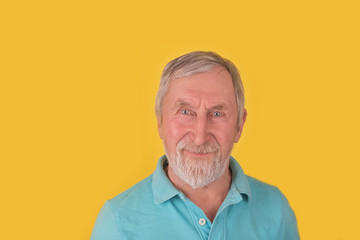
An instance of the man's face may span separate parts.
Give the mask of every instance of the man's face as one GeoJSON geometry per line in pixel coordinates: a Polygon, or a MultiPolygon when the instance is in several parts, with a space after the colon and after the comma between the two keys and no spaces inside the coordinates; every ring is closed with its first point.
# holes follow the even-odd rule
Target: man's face
{"type": "Polygon", "coordinates": [[[180,179],[188,184],[195,189],[207,185],[222,175],[228,166],[229,158],[234,143],[239,140],[244,122],[243,120],[239,129],[237,127],[237,122],[238,114],[235,94],[230,74],[223,68],[217,67],[209,72],[197,74],[190,77],[176,79],[171,82],[166,96],[163,101],[163,106],[162,121],[158,123],[160,137],[162,138],[171,169],[180,179]]]}

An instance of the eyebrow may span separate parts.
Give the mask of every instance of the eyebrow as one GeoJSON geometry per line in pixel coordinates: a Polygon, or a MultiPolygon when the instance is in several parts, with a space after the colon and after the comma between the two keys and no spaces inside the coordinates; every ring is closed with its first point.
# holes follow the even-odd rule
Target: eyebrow
{"type": "Polygon", "coordinates": [[[225,103],[221,103],[219,104],[218,104],[210,108],[210,109],[215,110],[226,110],[227,109],[227,105],[225,103]]]}
{"type": "Polygon", "coordinates": [[[192,105],[184,99],[179,99],[175,101],[173,109],[174,107],[174,109],[177,108],[185,107],[189,107],[192,105]]]}

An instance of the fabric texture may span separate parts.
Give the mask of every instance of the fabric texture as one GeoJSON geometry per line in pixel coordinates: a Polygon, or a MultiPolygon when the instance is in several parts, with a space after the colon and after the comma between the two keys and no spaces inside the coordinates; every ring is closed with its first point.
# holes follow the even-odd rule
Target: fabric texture
{"type": "Polygon", "coordinates": [[[232,171],[232,182],[228,195],[219,209],[212,224],[202,210],[193,203],[180,191],[174,187],[168,178],[163,168],[167,161],[166,156],[162,156],[158,162],[157,167],[152,175],[105,203],[98,216],[90,240],[144,240],[148,239],[161,240],[177,239],[196,240],[222,240],[227,239],[234,240],[238,239],[251,240],[297,240],[299,237],[296,218],[287,200],[278,188],[267,184],[246,175],[234,158],[230,156],[230,167],[232,171]]]}

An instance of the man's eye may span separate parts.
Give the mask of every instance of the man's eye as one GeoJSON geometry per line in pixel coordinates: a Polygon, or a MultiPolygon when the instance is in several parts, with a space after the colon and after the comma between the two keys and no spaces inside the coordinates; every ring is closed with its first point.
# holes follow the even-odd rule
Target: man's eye
{"type": "Polygon", "coordinates": [[[212,115],[216,117],[222,116],[221,115],[221,113],[219,112],[213,112],[213,114],[212,115]]]}
{"type": "Polygon", "coordinates": [[[181,110],[181,114],[187,115],[191,113],[187,110],[181,110]]]}

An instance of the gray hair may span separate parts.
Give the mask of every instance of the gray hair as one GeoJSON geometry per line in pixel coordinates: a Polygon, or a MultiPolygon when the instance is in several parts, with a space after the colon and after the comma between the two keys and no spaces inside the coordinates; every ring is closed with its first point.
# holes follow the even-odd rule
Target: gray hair
{"type": "Polygon", "coordinates": [[[171,61],[166,65],[164,69],[160,81],[160,85],[156,96],[155,109],[156,117],[162,122],[163,101],[166,95],[171,82],[176,79],[192,76],[199,73],[209,72],[216,67],[221,67],[225,69],[230,73],[235,92],[236,99],[238,111],[238,115],[237,126],[240,127],[241,120],[243,116],[243,111],[245,102],[243,85],[237,68],[230,60],[223,58],[215,52],[195,51],[179,57],[171,61]]]}

